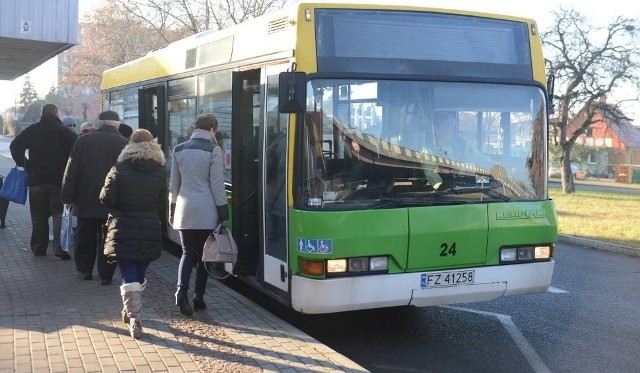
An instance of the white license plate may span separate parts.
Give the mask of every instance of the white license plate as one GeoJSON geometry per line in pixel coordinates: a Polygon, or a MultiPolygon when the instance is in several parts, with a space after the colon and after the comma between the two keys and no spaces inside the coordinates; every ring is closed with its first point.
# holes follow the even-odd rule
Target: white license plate
{"type": "Polygon", "coordinates": [[[421,274],[421,288],[442,287],[446,287],[464,285],[473,284],[475,279],[475,270],[468,270],[464,271],[455,271],[421,274]]]}

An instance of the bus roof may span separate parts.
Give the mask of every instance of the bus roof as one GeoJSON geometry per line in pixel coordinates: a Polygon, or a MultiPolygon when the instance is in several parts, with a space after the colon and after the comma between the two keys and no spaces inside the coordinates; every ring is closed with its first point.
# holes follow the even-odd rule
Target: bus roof
{"type": "Polygon", "coordinates": [[[103,73],[102,90],[107,90],[128,85],[182,74],[216,65],[222,65],[228,67],[241,64],[250,64],[252,59],[258,62],[261,57],[273,59],[279,57],[284,60],[292,58],[296,40],[295,26],[298,15],[303,15],[306,8],[380,9],[414,11],[427,11],[448,14],[456,14],[518,21],[534,25],[535,21],[525,18],[471,11],[426,7],[418,1],[408,0],[380,0],[366,1],[352,0],[347,3],[337,0],[326,0],[322,1],[304,1],[285,9],[255,18],[222,30],[208,30],[177,41],[155,50],[140,58],[107,70],[103,73]]]}

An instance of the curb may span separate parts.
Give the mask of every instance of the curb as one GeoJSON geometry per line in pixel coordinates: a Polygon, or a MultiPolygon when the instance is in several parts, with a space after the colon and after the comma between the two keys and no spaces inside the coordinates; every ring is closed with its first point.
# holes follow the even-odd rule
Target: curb
{"type": "Polygon", "coordinates": [[[621,245],[607,242],[567,235],[559,234],[558,237],[558,242],[568,243],[588,248],[600,250],[610,252],[623,254],[631,256],[640,257],[640,249],[638,248],[621,245]]]}

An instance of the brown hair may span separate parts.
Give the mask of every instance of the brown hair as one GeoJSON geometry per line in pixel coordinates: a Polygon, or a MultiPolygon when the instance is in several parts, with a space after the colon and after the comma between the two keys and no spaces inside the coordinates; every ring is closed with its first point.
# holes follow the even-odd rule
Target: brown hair
{"type": "Polygon", "coordinates": [[[207,131],[209,131],[213,128],[214,131],[217,131],[218,125],[218,120],[213,114],[207,113],[198,116],[195,123],[195,128],[199,129],[203,129],[207,131]]]}
{"type": "Polygon", "coordinates": [[[144,129],[136,129],[132,134],[130,138],[131,143],[152,142],[153,140],[153,135],[148,130],[144,129]]]}

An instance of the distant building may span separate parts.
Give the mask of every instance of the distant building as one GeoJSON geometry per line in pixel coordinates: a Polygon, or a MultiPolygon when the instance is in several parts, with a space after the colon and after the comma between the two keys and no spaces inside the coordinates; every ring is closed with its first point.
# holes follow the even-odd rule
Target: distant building
{"type": "MultiPolygon", "coordinates": [[[[618,182],[640,183],[640,128],[627,119],[615,119],[624,117],[623,113],[609,104],[608,109],[612,110],[612,115],[598,108],[593,119],[594,123],[588,128],[586,132],[577,139],[576,144],[581,144],[594,149],[585,161],[589,174],[602,177],[614,176],[618,182]]],[[[584,107],[569,123],[567,133],[572,134],[580,127],[586,117],[588,108],[584,107]]]]}

